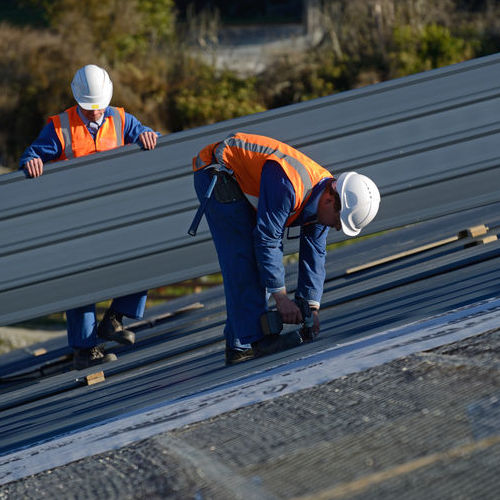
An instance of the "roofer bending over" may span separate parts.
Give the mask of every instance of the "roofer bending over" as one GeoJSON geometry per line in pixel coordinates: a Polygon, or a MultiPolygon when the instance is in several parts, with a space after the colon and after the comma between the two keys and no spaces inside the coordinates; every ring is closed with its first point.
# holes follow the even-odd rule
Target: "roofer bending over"
{"type": "MultiPolygon", "coordinates": [[[[141,124],[137,118],[125,112],[123,108],[109,106],[113,91],[113,86],[108,74],[104,69],[94,65],[87,65],[77,71],[71,84],[73,95],[77,104],[58,115],[51,116],[35,141],[26,149],[21,158],[20,164],[30,178],[42,175],[45,162],[64,160],[113,149],[126,144],[136,143],[149,150],[155,148],[158,134],[151,129],[141,124]]],[[[98,338],[105,340],[113,340],[123,344],[133,344],[135,340],[134,332],[123,329],[122,316],[140,319],[143,315],[146,301],[147,291],[114,299],[97,328],[96,323],[95,305],[93,304],[66,311],[67,320],[68,342],[74,351],[74,368],[79,369],[117,359],[115,354],[105,354],[103,347],[98,344],[98,338]]]]}
{"type": "Polygon", "coordinates": [[[206,197],[213,175],[217,174],[217,181],[205,208],[205,213],[218,255],[223,278],[226,301],[227,319],[224,331],[226,342],[226,364],[232,364],[255,357],[274,353],[302,344],[302,339],[298,331],[279,335],[264,335],[259,318],[267,311],[269,294],[273,296],[284,323],[297,324],[302,322],[302,314],[296,302],[288,298],[285,283],[282,242],[286,228],[290,226],[300,226],[299,274],[295,297],[304,299],[313,311],[313,331],[316,336],[320,331],[319,310],[325,275],[326,242],[329,226],[342,231],[349,236],[356,236],[376,216],[381,198],[377,187],[369,177],[352,172],[342,173],[336,180],[327,170],[299,151],[283,143],[268,137],[243,133],[237,133],[227,137],[224,141],[208,145],[193,159],[194,185],[200,202],[206,197]]]}

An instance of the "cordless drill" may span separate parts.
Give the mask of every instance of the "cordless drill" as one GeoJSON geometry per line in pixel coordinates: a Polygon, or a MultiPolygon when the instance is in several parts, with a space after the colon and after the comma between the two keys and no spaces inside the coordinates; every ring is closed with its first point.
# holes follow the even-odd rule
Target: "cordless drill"
{"type": "MultiPolygon", "coordinates": [[[[301,312],[303,320],[303,324],[299,332],[304,342],[312,342],[314,339],[313,324],[314,326],[313,314],[308,302],[303,298],[296,296],[294,300],[301,312]]],[[[263,314],[260,319],[262,329],[265,335],[277,335],[283,330],[283,321],[280,314],[276,309],[263,314]]]]}
{"type": "Polygon", "coordinates": [[[313,329],[314,323],[313,314],[308,302],[301,297],[295,296],[295,302],[299,308],[301,312],[303,320],[303,325],[300,331],[300,333],[304,342],[312,342],[314,339],[314,334],[313,329]]]}

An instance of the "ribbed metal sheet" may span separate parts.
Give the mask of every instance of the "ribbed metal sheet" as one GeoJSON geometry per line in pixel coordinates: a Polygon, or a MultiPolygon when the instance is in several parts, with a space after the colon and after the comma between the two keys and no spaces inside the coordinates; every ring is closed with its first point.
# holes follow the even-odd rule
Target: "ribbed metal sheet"
{"type": "MultiPolygon", "coordinates": [[[[387,256],[408,252],[420,247],[447,240],[470,228],[485,223],[494,230],[500,228],[500,203],[494,205],[480,208],[463,213],[450,215],[381,235],[376,238],[357,241],[354,245],[342,246],[329,253],[327,259],[327,286],[337,278],[345,278],[347,270],[387,256]]],[[[200,300],[203,307],[190,313],[189,318],[201,328],[206,315],[219,314],[224,310],[224,299],[220,286],[199,295],[189,296],[170,301],[164,306],[147,310],[145,320],[139,323],[125,319],[142,336],[144,331],[153,336],[164,327],[163,323],[167,322],[171,326],[179,319],[183,321],[183,308],[200,300]],[[171,317],[164,316],[172,313],[171,317]]],[[[70,352],[65,337],[42,343],[49,353],[38,359],[31,354],[38,346],[33,346],[27,349],[13,351],[3,356],[0,365],[0,377],[11,376],[19,372],[36,369],[44,364],[53,363],[70,352]]],[[[434,250],[428,250],[417,254],[414,258],[424,260],[433,255],[450,253],[462,248],[471,242],[471,238],[460,238],[455,242],[437,246],[434,250]]],[[[294,263],[286,266],[287,290],[293,291],[296,285],[298,265],[294,263]]],[[[397,266],[406,265],[409,257],[395,261],[397,266]]],[[[387,266],[374,268],[374,273],[381,269],[385,270],[387,266]]],[[[350,274],[350,279],[357,279],[358,274],[350,274]]]]}
{"type": "MultiPolygon", "coordinates": [[[[0,176],[0,324],[7,324],[84,304],[213,272],[219,267],[206,225],[202,225],[196,238],[188,237],[186,232],[197,205],[192,183],[190,159],[205,145],[238,130],[273,136],[298,147],[336,174],[351,168],[369,175],[380,185],[383,201],[379,215],[368,231],[373,232],[478,207],[494,207],[500,200],[500,87],[500,54],[337,95],[163,137],[154,151],[143,151],[133,146],[93,156],[47,166],[45,175],[37,179],[25,179],[21,172],[0,176]]],[[[331,231],[330,242],[343,237],[331,231]]],[[[297,250],[293,243],[286,245],[287,251],[297,250]]]]}
{"type": "MultiPolygon", "coordinates": [[[[42,379],[37,383],[19,387],[4,383],[4,393],[0,398],[0,454],[128,412],[149,406],[161,401],[170,401],[213,387],[242,375],[261,371],[285,360],[298,359],[308,353],[322,350],[348,341],[492,297],[500,295],[500,241],[491,243],[465,248],[442,254],[438,251],[417,255],[361,273],[352,280],[344,275],[333,251],[329,256],[327,279],[321,315],[322,333],[317,342],[289,351],[224,369],[223,355],[222,326],[224,319],[223,292],[221,287],[182,301],[200,301],[206,307],[179,315],[150,327],[146,324],[137,332],[138,342],[134,347],[117,349],[119,360],[105,366],[106,382],[90,389],[82,384],[87,371],[71,371],[42,379]]],[[[381,237],[388,255],[398,236],[398,231],[381,237]]]]}

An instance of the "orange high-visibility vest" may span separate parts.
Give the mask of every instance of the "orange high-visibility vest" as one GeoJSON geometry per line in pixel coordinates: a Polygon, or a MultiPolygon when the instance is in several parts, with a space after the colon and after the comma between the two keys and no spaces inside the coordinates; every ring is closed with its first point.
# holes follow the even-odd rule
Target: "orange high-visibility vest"
{"type": "Polygon", "coordinates": [[[193,169],[197,171],[210,165],[217,164],[231,171],[243,192],[252,205],[257,209],[262,169],[266,161],[273,160],[281,166],[293,186],[295,193],[295,205],[286,225],[290,225],[300,214],[308,200],[315,185],[325,178],[332,178],[330,172],[299,151],[284,143],[268,137],[251,134],[238,133],[228,136],[224,141],[206,146],[193,160],[193,169]]]}
{"type": "Polygon", "coordinates": [[[124,137],[125,113],[124,108],[110,107],[111,115],[106,117],[102,125],[98,131],[95,140],[94,139],[78,114],[76,105],[57,115],[48,118],[53,124],[62,147],[62,152],[60,156],[56,161],[79,157],[102,151],[106,151],[124,145],[124,137]]]}

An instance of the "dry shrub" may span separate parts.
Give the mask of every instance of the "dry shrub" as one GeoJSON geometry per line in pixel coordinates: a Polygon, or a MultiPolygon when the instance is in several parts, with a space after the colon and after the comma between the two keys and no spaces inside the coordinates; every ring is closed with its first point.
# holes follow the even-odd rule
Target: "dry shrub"
{"type": "Polygon", "coordinates": [[[74,69],[78,64],[59,36],[45,31],[23,28],[14,28],[2,22],[0,26],[0,107],[3,123],[0,129],[0,150],[2,154],[1,163],[13,167],[25,146],[29,144],[38,134],[48,116],[59,112],[73,103],[68,84],[71,80],[74,69]]]}

